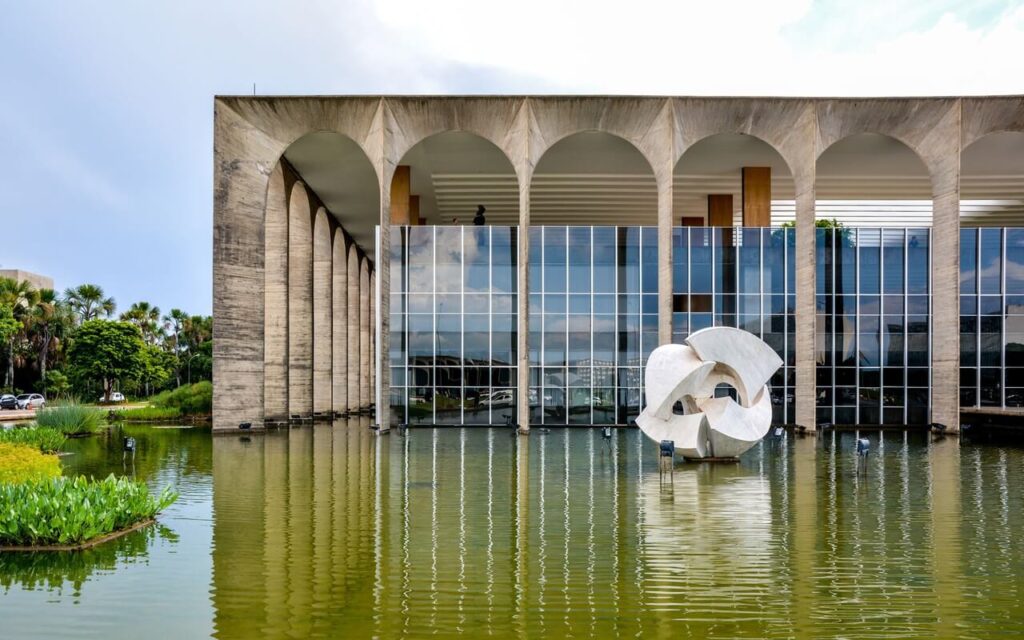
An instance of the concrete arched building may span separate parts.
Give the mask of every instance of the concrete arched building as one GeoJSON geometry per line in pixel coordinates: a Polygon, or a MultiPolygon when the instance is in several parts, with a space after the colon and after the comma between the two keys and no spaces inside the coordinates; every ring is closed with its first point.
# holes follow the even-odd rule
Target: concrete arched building
{"type": "Polygon", "coordinates": [[[380,427],[399,424],[626,424],[642,402],[642,363],[649,350],[711,323],[742,327],[762,335],[786,361],[772,385],[778,423],[959,424],[961,408],[1024,406],[1023,326],[1018,333],[1018,310],[1024,318],[1024,236],[1011,227],[1024,221],[1024,99],[1017,97],[832,99],[637,97],[383,97],[218,97],[215,102],[214,257],[214,429],[224,430],[372,410],[380,427]],[[487,207],[487,225],[469,226],[477,203],[487,207]],[[838,229],[817,226],[821,219],[838,220],[838,229]]]}

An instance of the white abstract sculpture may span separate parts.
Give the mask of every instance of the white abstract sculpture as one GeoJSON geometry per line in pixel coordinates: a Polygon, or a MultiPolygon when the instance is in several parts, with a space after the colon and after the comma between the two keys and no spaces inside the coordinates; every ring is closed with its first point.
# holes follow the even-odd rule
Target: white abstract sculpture
{"type": "Polygon", "coordinates": [[[736,328],[712,327],[695,332],[686,339],[686,345],[670,344],[659,347],[652,352],[645,370],[646,406],[635,421],[646,435],[656,441],[671,440],[685,458],[737,458],[764,437],[771,425],[771,403],[767,382],[783,363],[774,350],[753,334],[736,328]],[[720,383],[730,384],[737,392],[739,403],[729,397],[714,398],[715,387],[720,383]],[[678,401],[682,404],[684,415],[674,414],[673,407],[678,401]]]}

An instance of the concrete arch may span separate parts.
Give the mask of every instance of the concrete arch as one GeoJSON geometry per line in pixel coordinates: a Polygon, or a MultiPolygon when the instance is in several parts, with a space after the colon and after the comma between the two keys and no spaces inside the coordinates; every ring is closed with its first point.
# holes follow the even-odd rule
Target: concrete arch
{"type": "Polygon", "coordinates": [[[409,151],[431,137],[452,132],[462,132],[472,134],[489,142],[500,150],[514,170],[518,180],[522,181],[526,157],[520,134],[528,119],[526,98],[447,98],[439,105],[437,99],[411,98],[385,98],[383,113],[386,130],[391,134],[385,138],[384,158],[381,183],[390,186],[396,168],[409,151]]]}
{"type": "Polygon", "coordinates": [[[290,416],[310,417],[312,413],[312,357],[313,341],[312,328],[313,266],[312,243],[312,216],[309,196],[303,183],[297,181],[292,189],[289,201],[288,253],[288,409],[290,416]]]}
{"type": "Polygon", "coordinates": [[[960,98],[961,110],[961,149],[965,149],[981,138],[995,133],[1024,132],[1024,100],[1019,97],[977,98],[960,98]]]}
{"type": "MultiPolygon", "coordinates": [[[[874,132],[861,132],[848,135],[835,141],[817,155],[815,166],[816,219],[835,217],[821,212],[827,209],[829,200],[900,200],[917,201],[930,199],[935,193],[934,178],[925,160],[918,151],[899,138],[886,134],[874,132]],[[883,176],[885,181],[878,184],[865,185],[861,182],[852,181],[847,185],[842,184],[843,175],[851,177],[883,176]],[[917,191],[916,180],[927,181],[927,187],[917,191]],[[871,174],[855,173],[865,166],[871,167],[871,174]],[[904,178],[903,184],[891,182],[895,178],[904,178]]],[[[894,224],[892,217],[888,215],[876,221],[868,220],[862,223],[854,219],[846,222],[846,226],[882,226],[894,224]]],[[[910,226],[920,226],[913,223],[915,213],[907,213],[910,226]]],[[[892,216],[903,210],[897,207],[892,210],[892,216]]]]}
{"type": "MultiPolygon", "coordinates": [[[[686,179],[685,175],[700,175],[700,182],[706,182],[708,191],[702,195],[725,194],[733,196],[733,210],[742,212],[743,176],[734,173],[746,166],[771,167],[771,177],[786,181],[786,196],[795,200],[796,186],[792,168],[779,150],[770,142],[754,134],[729,132],[706,135],[689,145],[676,161],[673,170],[673,225],[681,224],[680,218],[704,215],[708,203],[702,201],[703,211],[698,206],[691,192],[687,199],[687,191],[692,192],[697,183],[695,178],[686,179]],[[715,149],[716,143],[722,149],[715,149]],[[695,163],[700,166],[687,166],[695,163]]],[[[776,198],[773,190],[772,199],[776,198]]]]}
{"type": "Polygon", "coordinates": [[[674,139],[673,146],[672,164],[674,168],[690,148],[708,138],[722,134],[742,134],[752,136],[769,145],[783,158],[797,186],[805,181],[806,176],[813,175],[814,163],[812,142],[816,126],[813,102],[805,99],[732,99],[710,98],[672,98],[672,109],[674,139]]]}
{"type": "Polygon", "coordinates": [[[966,227],[989,226],[1020,226],[1024,221],[1024,125],[1016,130],[1009,128],[999,128],[974,139],[971,143],[962,148],[960,162],[961,180],[960,201],[961,225],[966,227]]]}
{"type": "Polygon", "coordinates": [[[605,133],[627,141],[644,157],[659,183],[671,174],[672,122],[670,116],[670,100],[663,98],[626,98],[588,97],[568,99],[560,98],[530,97],[527,104],[529,120],[528,151],[527,161],[530,174],[526,183],[532,181],[533,173],[543,157],[550,149],[573,135],[588,132],[605,133]]]}
{"type": "Polygon", "coordinates": [[[312,274],[313,338],[313,415],[328,415],[332,410],[332,380],[333,342],[332,338],[333,326],[332,320],[333,302],[331,227],[326,209],[322,206],[317,209],[314,218],[312,238],[313,270],[312,274]]]}
{"type": "MultiPolygon", "coordinates": [[[[448,224],[454,212],[450,210],[442,212],[438,203],[442,198],[447,201],[465,204],[465,209],[459,209],[460,223],[470,223],[477,204],[486,205],[490,215],[498,214],[505,216],[504,224],[517,224],[519,217],[519,193],[521,186],[516,168],[507,152],[490,138],[465,129],[452,129],[429,134],[408,148],[398,161],[396,166],[409,166],[413,190],[419,198],[422,213],[435,212],[437,224],[448,224]],[[478,187],[467,191],[487,190],[492,202],[480,202],[478,198],[459,193],[459,188],[434,177],[445,173],[459,174],[459,184],[471,179],[473,174],[479,174],[478,187]],[[506,173],[513,179],[510,184],[499,177],[506,173]]],[[[399,194],[395,187],[398,183],[397,177],[393,172],[388,188],[391,199],[391,212],[398,212],[403,205],[394,199],[408,194],[399,194]]]]}
{"type": "Polygon", "coordinates": [[[961,116],[960,102],[956,99],[899,100],[867,99],[863,100],[847,100],[817,101],[816,106],[818,133],[815,148],[815,162],[835,143],[856,134],[880,134],[897,140],[915,152],[924,164],[932,180],[933,194],[937,197],[956,190],[959,173],[959,160],[961,116]]]}
{"type": "Polygon", "coordinates": [[[584,209],[591,224],[616,224],[629,215],[636,224],[656,224],[659,201],[659,182],[651,162],[636,145],[624,137],[604,131],[587,129],[566,135],[550,146],[538,160],[527,185],[532,220],[545,213],[555,217],[550,224],[573,223],[569,219],[559,220],[557,215],[572,217],[574,205],[584,209]],[[552,187],[545,195],[545,186],[539,181],[547,174],[565,176],[580,183],[574,193],[562,197],[562,187],[552,187]],[[610,177],[617,175],[634,178],[635,182],[625,183],[610,177]],[[648,176],[650,180],[648,198],[638,198],[636,189],[646,193],[648,176]],[[635,217],[646,215],[651,217],[645,222],[635,217]],[[605,207],[603,220],[599,207],[605,207]],[[587,177],[588,173],[596,176],[592,181],[587,177]]]}

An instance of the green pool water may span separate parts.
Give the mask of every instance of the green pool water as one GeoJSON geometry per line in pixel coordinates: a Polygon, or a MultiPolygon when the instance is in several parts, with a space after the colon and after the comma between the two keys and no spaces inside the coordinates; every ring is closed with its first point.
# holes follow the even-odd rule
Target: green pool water
{"type": "Polygon", "coordinates": [[[872,452],[859,472],[853,432],[766,440],[736,464],[677,464],[671,474],[659,473],[656,447],[633,429],[618,430],[609,442],[597,431],[569,428],[517,438],[504,429],[423,429],[377,437],[363,423],[353,421],[258,435],[212,437],[207,429],[115,428],[109,436],[72,441],[64,463],[67,473],[136,475],[156,488],[173,482],[182,496],[155,526],[87,552],[68,554],[0,555],[0,638],[63,637],[106,638],[408,637],[466,635],[471,637],[818,638],[1024,637],[1024,449],[939,439],[912,432],[868,433],[872,452]],[[137,457],[123,461],[119,439],[128,433],[138,440],[137,457]]]}

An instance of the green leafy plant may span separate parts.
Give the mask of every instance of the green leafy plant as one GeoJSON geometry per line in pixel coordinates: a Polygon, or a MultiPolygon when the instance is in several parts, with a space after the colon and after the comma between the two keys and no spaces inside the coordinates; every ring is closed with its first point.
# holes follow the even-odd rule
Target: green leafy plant
{"type": "Polygon", "coordinates": [[[152,421],[171,420],[181,417],[182,411],[176,407],[141,407],[137,408],[112,410],[109,415],[115,420],[122,421],[143,421],[148,422],[152,421]]]}
{"type": "Polygon", "coordinates": [[[71,345],[68,352],[68,359],[71,370],[80,381],[93,380],[101,380],[103,384],[103,396],[109,398],[116,380],[135,380],[143,375],[145,368],[144,350],[145,346],[139,328],[131,323],[100,320],[91,320],[84,323],[73,333],[71,345]]]}
{"type": "Polygon", "coordinates": [[[39,426],[56,429],[68,436],[91,434],[96,432],[102,424],[103,418],[102,412],[94,408],[83,406],[72,402],[48,407],[37,412],[36,420],[39,426]]]}
{"type": "Polygon", "coordinates": [[[50,453],[59,451],[66,439],[64,433],[57,429],[46,427],[24,427],[9,429],[0,429],[0,443],[22,444],[37,447],[42,453],[50,453]]]}
{"type": "Polygon", "coordinates": [[[209,415],[212,410],[212,383],[208,381],[203,381],[192,384],[184,385],[176,389],[163,392],[152,397],[149,402],[155,407],[166,408],[178,408],[182,415],[209,415]]]}
{"type": "MultiPolygon", "coordinates": [[[[59,459],[55,455],[44,454],[36,447],[21,443],[12,443],[0,442],[0,486],[50,479],[59,476],[61,472],[59,459]]],[[[0,512],[5,509],[0,500],[0,512]]]]}
{"type": "Polygon", "coordinates": [[[75,544],[124,529],[151,518],[174,502],[179,495],[169,486],[158,495],[152,496],[144,483],[126,478],[116,478],[112,475],[99,481],[83,477],[69,478],[64,477],[13,484],[0,484],[0,545],[36,545],[75,544]]]}

